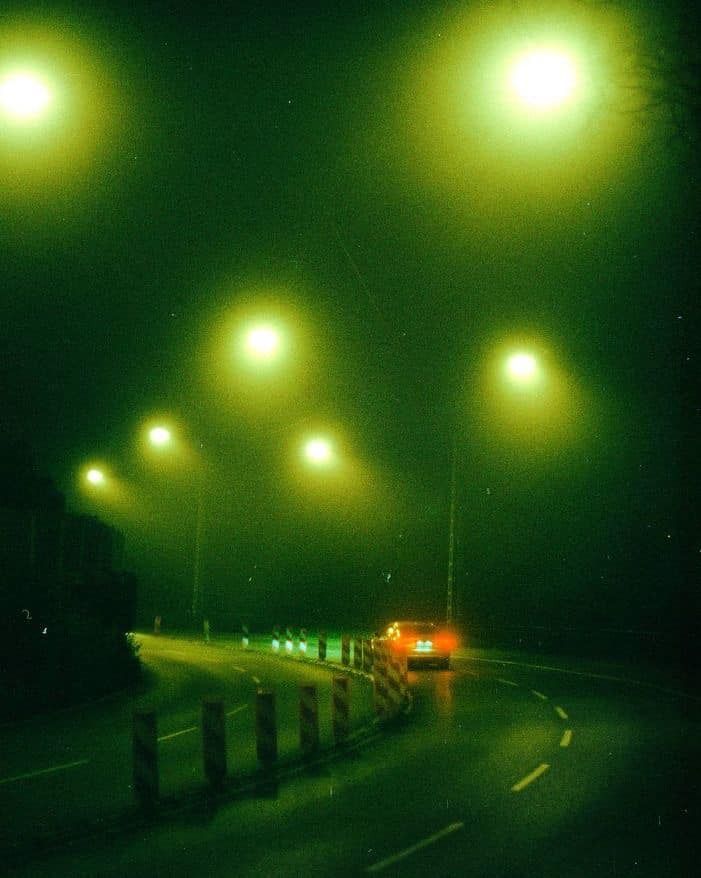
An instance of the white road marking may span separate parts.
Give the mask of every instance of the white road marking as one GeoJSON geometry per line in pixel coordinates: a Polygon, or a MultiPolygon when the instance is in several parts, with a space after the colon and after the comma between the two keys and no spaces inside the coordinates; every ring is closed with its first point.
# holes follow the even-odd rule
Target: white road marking
{"type": "Polygon", "coordinates": [[[83,759],[55,766],[2,779],[0,779],[0,785],[3,785],[26,779],[29,779],[38,776],[56,772],[86,764],[91,760],[83,759]]]}
{"type": "Polygon", "coordinates": [[[560,747],[567,747],[570,745],[572,738],[572,730],[568,729],[563,734],[562,738],[560,742],[560,747]]]}
{"type": "Polygon", "coordinates": [[[411,846],[372,865],[366,869],[366,873],[377,873],[394,864],[402,860],[440,840],[450,834],[464,827],[464,822],[457,822],[449,825],[431,836],[420,841],[411,846]]]}
{"type": "Polygon", "coordinates": [[[568,715],[562,707],[558,706],[557,705],[554,709],[557,714],[561,719],[566,720],[568,719],[568,715]]]}
{"type": "Polygon", "coordinates": [[[652,689],[669,695],[701,702],[701,696],[652,683],[613,675],[580,671],[559,667],[534,664],[504,659],[490,659],[471,656],[466,660],[470,661],[519,667],[551,672],[591,679],[608,681],[652,689]]]}
{"type": "Polygon", "coordinates": [[[519,792],[545,773],[550,768],[549,764],[543,763],[511,788],[512,792],[519,792]]]}
{"type": "Polygon", "coordinates": [[[231,710],[226,713],[227,716],[231,716],[246,709],[247,705],[244,704],[237,707],[231,710]]]}
{"type": "Polygon", "coordinates": [[[157,739],[159,742],[171,739],[197,730],[198,726],[193,726],[185,729],[181,730],[168,734],[160,736],[157,739]]]}
{"type": "Polygon", "coordinates": [[[259,685],[261,684],[261,680],[256,676],[252,676],[252,678],[253,682],[257,685],[259,685]]]}
{"type": "Polygon", "coordinates": [[[530,690],[532,694],[541,700],[545,701],[548,700],[548,696],[536,690],[530,690]]]}
{"type": "Polygon", "coordinates": [[[246,669],[243,668],[238,666],[232,666],[232,670],[233,670],[240,673],[247,673],[246,669]]]}
{"type": "Polygon", "coordinates": [[[517,687],[518,685],[516,682],[509,680],[501,678],[497,678],[497,682],[514,687],[517,687]]]}

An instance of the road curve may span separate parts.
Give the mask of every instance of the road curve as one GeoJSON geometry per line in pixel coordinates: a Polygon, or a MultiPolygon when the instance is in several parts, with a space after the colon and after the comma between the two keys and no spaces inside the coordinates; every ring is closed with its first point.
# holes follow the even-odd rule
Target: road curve
{"type": "Polygon", "coordinates": [[[580,664],[563,668],[528,657],[500,660],[475,651],[455,660],[453,670],[411,672],[415,709],[411,719],[368,747],[281,784],[276,790],[232,802],[110,841],[98,841],[14,868],[12,876],[116,876],[125,873],[177,876],[251,876],[269,873],[318,876],[334,875],[543,876],[678,876],[690,874],[689,864],[698,861],[699,794],[698,790],[700,702],[682,695],[676,685],[636,680],[633,672],[601,673],[580,664]]]}

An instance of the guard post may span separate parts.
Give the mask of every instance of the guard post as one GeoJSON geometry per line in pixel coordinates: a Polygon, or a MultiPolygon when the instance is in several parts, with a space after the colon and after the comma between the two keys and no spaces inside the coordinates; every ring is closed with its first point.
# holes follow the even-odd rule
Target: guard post
{"type": "Polygon", "coordinates": [[[226,758],[226,740],[224,703],[221,698],[205,698],[202,702],[202,736],[204,769],[205,775],[212,789],[218,791],[223,788],[227,773],[226,758]]]}
{"type": "Polygon", "coordinates": [[[280,635],[279,626],[274,626],[272,633],[272,639],[271,644],[273,652],[278,652],[280,645],[280,635]]]}
{"type": "Polygon", "coordinates": [[[250,639],[249,630],[247,625],[242,625],[242,637],[241,642],[244,649],[248,648],[250,643],[250,639]]]}
{"type": "Polygon", "coordinates": [[[158,753],[156,712],[152,709],[136,709],[133,714],[133,788],[139,806],[145,811],[150,812],[154,810],[157,804],[159,795],[158,753]]]}
{"type": "Polygon", "coordinates": [[[256,747],[258,760],[262,768],[267,771],[273,768],[277,760],[277,731],[275,701],[275,696],[273,692],[268,690],[259,690],[256,695],[256,710],[255,714],[256,724],[256,747]]]}
{"type": "Polygon", "coordinates": [[[347,635],[342,635],[341,642],[341,661],[342,665],[346,667],[350,665],[350,637],[347,635]]]}
{"type": "Polygon", "coordinates": [[[363,639],[362,644],[363,666],[364,673],[373,673],[373,645],[371,640],[367,639],[363,639]]]}
{"type": "Polygon", "coordinates": [[[291,654],[293,650],[293,638],[292,629],[288,626],[285,633],[285,650],[287,654],[291,654]]]}
{"type": "Polygon", "coordinates": [[[353,645],[353,662],[355,670],[362,670],[363,665],[362,654],[362,642],[360,638],[354,636],[353,645]]]}
{"type": "Polygon", "coordinates": [[[334,675],[332,681],[332,723],[334,740],[337,744],[341,744],[348,738],[350,726],[349,720],[350,714],[350,682],[348,677],[343,675],[334,675]]]}
{"type": "Polygon", "coordinates": [[[318,657],[319,661],[325,661],[327,653],[327,636],[325,632],[319,632],[318,639],[318,657]]]}
{"type": "Polygon", "coordinates": [[[314,755],[319,750],[319,722],[317,689],[315,685],[303,683],[300,687],[300,745],[303,756],[307,758],[314,755]]]}
{"type": "Polygon", "coordinates": [[[302,654],[306,656],[307,650],[307,632],[305,628],[301,628],[299,635],[299,649],[302,654]]]}

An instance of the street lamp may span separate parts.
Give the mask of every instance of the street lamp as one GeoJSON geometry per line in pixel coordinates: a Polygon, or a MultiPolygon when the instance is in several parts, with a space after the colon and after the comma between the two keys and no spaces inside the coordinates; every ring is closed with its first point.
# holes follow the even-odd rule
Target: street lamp
{"type": "Polygon", "coordinates": [[[48,87],[41,78],[32,73],[23,71],[17,71],[6,76],[0,83],[0,107],[5,115],[15,121],[22,124],[29,123],[41,116],[51,102],[52,96],[48,87]]]}
{"type": "Polygon", "coordinates": [[[245,345],[246,351],[249,357],[256,361],[269,362],[275,359],[279,355],[281,346],[281,336],[279,330],[271,324],[259,324],[249,329],[246,335],[245,345]]]}
{"type": "Polygon", "coordinates": [[[328,438],[318,436],[307,440],[303,448],[303,455],[306,461],[316,467],[324,467],[333,463],[335,457],[333,445],[328,438]]]}
{"type": "MultiPolygon", "coordinates": [[[[201,562],[204,525],[204,478],[203,473],[199,472],[196,477],[196,511],[194,545],[191,611],[193,622],[197,617],[200,609],[201,599],[201,562]]],[[[160,422],[150,427],[147,432],[149,445],[158,451],[173,450],[175,446],[175,440],[172,430],[160,422]]]]}
{"type": "Polygon", "coordinates": [[[106,482],[106,478],[104,473],[101,469],[95,468],[91,468],[86,471],[85,477],[86,481],[92,486],[96,487],[103,486],[106,482]]]}
{"type": "Polygon", "coordinates": [[[511,67],[509,78],[510,86],[521,102],[535,111],[546,112],[559,106],[571,98],[576,89],[578,80],[576,68],[570,56],[557,49],[539,49],[528,52],[519,58],[511,67]]]}

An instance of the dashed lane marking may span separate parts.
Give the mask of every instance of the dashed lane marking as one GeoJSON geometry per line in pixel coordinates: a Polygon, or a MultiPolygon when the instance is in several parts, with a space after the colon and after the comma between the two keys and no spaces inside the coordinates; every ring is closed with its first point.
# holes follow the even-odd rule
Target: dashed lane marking
{"type": "Polygon", "coordinates": [[[570,745],[572,738],[572,731],[573,730],[569,729],[564,732],[560,742],[560,747],[567,747],[570,745]]]}
{"type": "Polygon", "coordinates": [[[158,742],[169,740],[183,735],[197,730],[198,726],[193,726],[185,729],[157,737],[158,742]]]}
{"type": "Polygon", "coordinates": [[[568,715],[565,710],[561,707],[557,705],[554,709],[557,714],[561,719],[566,720],[568,719],[568,715]]]}
{"type": "Polygon", "coordinates": [[[543,701],[547,701],[548,700],[548,696],[536,690],[530,690],[532,694],[538,698],[543,701]]]}
{"type": "Polygon", "coordinates": [[[241,705],[231,710],[226,713],[227,716],[231,716],[240,712],[246,709],[247,705],[241,705]]]}
{"type": "Polygon", "coordinates": [[[261,679],[256,676],[252,676],[252,678],[253,682],[257,685],[260,685],[261,683],[261,679]]]}
{"type": "Polygon", "coordinates": [[[529,785],[545,773],[549,769],[550,765],[545,763],[542,763],[532,772],[514,785],[511,788],[512,792],[520,792],[529,785]]]}
{"type": "Polygon", "coordinates": [[[370,866],[366,870],[367,873],[377,873],[423,849],[464,827],[464,822],[455,822],[441,830],[409,847],[370,866]]]}
{"type": "Polygon", "coordinates": [[[5,785],[22,780],[52,773],[87,764],[91,760],[87,759],[82,759],[71,762],[47,768],[5,778],[0,780],[0,785],[5,785]]]}
{"type": "Polygon", "coordinates": [[[514,687],[516,687],[519,685],[515,682],[507,679],[501,678],[497,678],[497,682],[514,687]]]}

